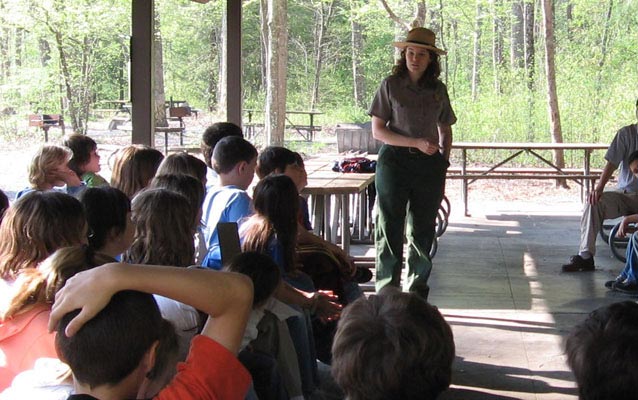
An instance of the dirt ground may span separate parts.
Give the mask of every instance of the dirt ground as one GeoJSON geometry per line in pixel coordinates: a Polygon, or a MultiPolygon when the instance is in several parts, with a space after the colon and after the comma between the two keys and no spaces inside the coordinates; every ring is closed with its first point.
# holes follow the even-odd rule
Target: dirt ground
{"type": "MultiPolygon", "coordinates": [[[[469,198],[470,209],[479,210],[486,204],[508,202],[515,208],[518,202],[522,208],[527,204],[532,203],[538,206],[558,206],[575,207],[580,203],[580,186],[572,182],[569,189],[556,188],[554,181],[514,180],[481,180],[470,185],[469,198]]],[[[39,131],[32,140],[17,140],[13,142],[0,142],[0,187],[12,200],[16,192],[26,187],[28,183],[27,167],[34,152],[43,141],[39,131]]],[[[89,135],[96,140],[101,158],[102,174],[107,180],[110,176],[109,157],[119,148],[130,143],[130,134],[119,131],[108,131],[104,125],[92,125],[89,135]]],[[[320,143],[309,145],[297,142],[291,144],[294,149],[309,155],[319,152],[336,152],[336,139],[334,135],[326,134],[319,138],[320,143]]],[[[196,124],[191,124],[184,137],[184,146],[198,147],[200,133],[208,122],[199,120],[196,124]]],[[[455,179],[447,181],[446,194],[456,208],[462,207],[461,182],[455,179]]],[[[51,143],[60,143],[62,134],[52,128],[51,133],[51,143]]],[[[163,149],[164,137],[158,135],[155,139],[157,149],[163,149]]],[[[177,136],[169,138],[169,146],[178,145],[177,136]]]]}

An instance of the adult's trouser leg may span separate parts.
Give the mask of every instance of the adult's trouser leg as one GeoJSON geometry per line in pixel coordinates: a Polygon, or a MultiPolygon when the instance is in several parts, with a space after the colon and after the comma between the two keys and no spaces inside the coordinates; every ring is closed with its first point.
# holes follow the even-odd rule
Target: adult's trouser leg
{"type": "Polygon", "coordinates": [[[581,220],[581,235],[580,252],[588,252],[594,256],[596,250],[595,245],[597,236],[604,219],[610,219],[633,214],[638,213],[638,194],[608,191],[603,193],[598,203],[594,205],[586,203],[581,220]]]}
{"type": "Polygon", "coordinates": [[[418,184],[413,187],[409,199],[406,234],[408,246],[406,263],[408,270],[407,280],[404,285],[404,289],[417,292],[422,292],[426,290],[427,284],[432,268],[432,263],[429,255],[435,235],[436,218],[444,190],[445,170],[441,165],[444,161],[438,154],[428,158],[429,166],[423,170],[428,172],[418,180],[418,184]]]}
{"type": "Polygon", "coordinates": [[[375,225],[376,273],[375,287],[377,291],[387,285],[400,286],[403,251],[403,243],[408,192],[409,187],[404,182],[412,178],[401,165],[401,158],[395,148],[385,145],[380,149],[375,177],[377,209],[377,213],[375,225]]]}

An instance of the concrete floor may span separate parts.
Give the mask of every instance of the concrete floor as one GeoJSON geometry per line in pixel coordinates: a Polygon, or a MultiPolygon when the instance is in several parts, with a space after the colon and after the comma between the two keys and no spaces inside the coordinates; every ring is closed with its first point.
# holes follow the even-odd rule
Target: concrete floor
{"type": "MultiPolygon", "coordinates": [[[[431,290],[429,301],[440,309],[454,332],[457,356],[454,364],[453,386],[440,398],[445,399],[577,399],[573,377],[567,366],[563,350],[563,338],[576,323],[584,319],[589,312],[600,306],[629,299],[604,288],[604,282],[615,277],[623,265],[612,256],[610,251],[599,238],[595,273],[562,273],[559,268],[578,248],[581,204],[577,200],[552,204],[513,202],[489,202],[471,204],[472,217],[461,216],[462,204],[454,204],[448,229],[440,240],[430,281],[431,290]]],[[[359,255],[374,255],[372,246],[355,246],[351,253],[359,255]]]]}

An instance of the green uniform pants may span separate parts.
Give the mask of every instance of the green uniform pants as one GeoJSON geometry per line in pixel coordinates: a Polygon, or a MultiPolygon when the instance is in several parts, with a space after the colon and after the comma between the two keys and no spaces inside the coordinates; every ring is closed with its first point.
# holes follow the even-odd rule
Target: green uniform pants
{"type": "Polygon", "coordinates": [[[387,285],[400,286],[403,252],[404,232],[408,243],[407,257],[408,277],[404,285],[404,290],[419,292],[426,288],[432,265],[429,255],[435,233],[435,226],[438,209],[443,196],[446,172],[449,163],[439,152],[429,156],[414,148],[383,145],[379,152],[375,180],[378,210],[375,229],[376,265],[376,291],[387,285]]]}

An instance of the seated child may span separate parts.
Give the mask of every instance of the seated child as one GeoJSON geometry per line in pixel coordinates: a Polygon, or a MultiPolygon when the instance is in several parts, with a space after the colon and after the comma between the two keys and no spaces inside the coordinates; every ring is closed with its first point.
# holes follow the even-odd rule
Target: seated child
{"type": "Polygon", "coordinates": [[[191,176],[199,180],[205,188],[207,183],[207,166],[202,160],[185,152],[178,152],[166,156],[160,165],[155,175],[157,176],[183,174],[191,176]]]}
{"type": "Polygon", "coordinates": [[[8,387],[16,376],[20,373],[34,368],[40,358],[57,358],[54,345],[54,335],[49,334],[47,327],[50,310],[56,293],[70,277],[79,272],[113,260],[107,256],[96,254],[86,246],[62,247],[35,268],[24,269],[19,272],[15,281],[7,291],[0,305],[0,352],[3,356],[3,361],[0,365],[0,392],[8,387]]]}
{"type": "Polygon", "coordinates": [[[85,188],[84,184],[73,170],[69,168],[68,164],[73,155],[72,151],[67,147],[51,144],[47,144],[40,147],[34,155],[28,168],[29,181],[30,186],[18,192],[15,199],[18,199],[27,193],[34,191],[48,191],[56,189],[71,195],[78,195],[81,190],[85,188]]]}
{"type": "Polygon", "coordinates": [[[56,250],[62,247],[79,245],[87,242],[87,225],[84,211],[81,203],[73,197],[66,194],[54,191],[48,192],[40,192],[36,191],[23,196],[8,209],[0,227],[0,279],[9,284],[13,281],[21,270],[34,268],[56,250]]]}
{"type": "MultiPolygon", "coordinates": [[[[304,198],[299,196],[299,220],[297,243],[297,254],[303,270],[312,277],[316,287],[320,289],[327,289],[335,292],[344,305],[363,295],[356,282],[368,282],[372,276],[371,272],[366,268],[358,268],[354,267],[353,259],[338,246],[310,232],[309,226],[307,204],[304,198]]],[[[277,173],[283,174],[291,178],[295,184],[299,193],[307,184],[307,176],[302,158],[299,154],[283,147],[269,146],[260,153],[256,170],[257,175],[262,179],[267,175],[277,173]]]]}
{"type": "Polygon", "coordinates": [[[376,295],[359,298],[345,309],[339,321],[332,349],[332,376],[350,400],[373,400],[392,399],[415,400],[433,400],[449,387],[451,380],[451,373],[455,352],[452,331],[438,310],[414,293],[403,293],[389,285],[376,295]]]}
{"type": "Polygon", "coordinates": [[[250,376],[236,358],[252,303],[252,285],[249,278],[239,274],[198,269],[185,269],[170,267],[154,267],[119,264],[108,264],[74,276],[58,295],[54,304],[49,326],[57,332],[56,343],[60,358],[66,361],[73,373],[75,393],[68,399],[132,399],[145,392],[146,375],[154,366],[158,341],[163,322],[153,297],[144,293],[155,293],[188,304],[208,314],[209,318],[201,334],[193,339],[188,359],[178,367],[178,374],[170,384],[156,395],[154,399],[243,399],[250,383],[250,376]]]}
{"type": "Polygon", "coordinates": [[[81,195],[80,200],[85,209],[89,230],[88,242],[90,247],[96,251],[116,259],[123,253],[128,250],[134,239],[135,227],[131,219],[131,201],[121,190],[108,186],[87,188],[81,195]]]}
{"type": "Polygon", "coordinates": [[[115,155],[112,170],[111,181],[111,185],[119,189],[123,192],[131,199],[141,190],[146,187],[155,174],[160,164],[164,157],[161,152],[151,147],[144,145],[129,145],[119,150],[115,155]]]}
{"type": "Polygon", "coordinates": [[[301,385],[298,369],[299,369],[294,346],[285,322],[287,318],[298,315],[296,311],[271,297],[280,281],[280,274],[277,266],[270,257],[264,254],[255,252],[243,252],[234,257],[224,270],[241,273],[251,278],[254,287],[253,308],[249,319],[239,355],[239,359],[250,372],[253,378],[254,387],[257,395],[260,399],[290,399],[302,396],[301,385]]]}
{"type": "Polygon", "coordinates": [[[251,143],[238,136],[229,136],[219,141],[215,147],[213,154],[213,167],[219,175],[218,184],[208,189],[204,202],[202,221],[204,225],[204,234],[208,249],[208,253],[202,262],[202,266],[215,269],[222,269],[217,228],[218,222],[238,222],[252,214],[251,200],[246,191],[253,180],[257,157],[257,150],[251,143]]]}
{"type": "Polygon", "coordinates": [[[97,174],[101,170],[100,161],[100,156],[97,151],[97,144],[93,139],[85,135],[79,134],[72,134],[65,138],[64,145],[73,151],[73,156],[69,162],[69,168],[74,171],[81,180],[89,187],[104,186],[108,186],[108,182],[103,177],[97,174]]]}
{"type": "Polygon", "coordinates": [[[229,122],[217,122],[210,126],[203,132],[201,145],[201,149],[205,164],[207,165],[207,188],[216,184],[217,182],[218,175],[213,168],[212,158],[214,149],[217,143],[222,139],[229,136],[235,136],[243,138],[243,133],[241,128],[236,124],[229,122]]]}
{"type": "Polygon", "coordinates": [[[625,301],[601,307],[593,311],[586,320],[574,327],[567,337],[565,346],[568,364],[573,372],[578,386],[579,400],[601,400],[605,399],[628,400],[636,398],[636,391],[638,379],[638,343],[636,339],[638,332],[638,304],[633,301],[625,301]]]}
{"type": "Polygon", "coordinates": [[[152,178],[149,188],[161,188],[170,190],[184,195],[188,200],[191,206],[191,210],[193,213],[193,238],[195,251],[193,259],[190,264],[199,265],[208,252],[201,228],[202,206],[205,195],[205,189],[201,182],[193,176],[182,174],[163,174],[152,178]]]}

